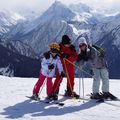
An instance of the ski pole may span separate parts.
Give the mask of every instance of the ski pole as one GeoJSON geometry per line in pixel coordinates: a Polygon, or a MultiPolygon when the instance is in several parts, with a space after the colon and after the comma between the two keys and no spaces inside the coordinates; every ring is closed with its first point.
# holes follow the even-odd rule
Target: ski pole
{"type": "MultiPolygon", "coordinates": [[[[62,58],[64,59],[74,66],[75,67],[79,69],[81,71],[82,71],[91,77],[93,77],[93,75],[89,73],[75,64],[71,62],[71,61],[66,58],[62,58]]],[[[61,54],[57,54],[60,56],[61,58],[61,54]]]]}
{"type": "Polygon", "coordinates": [[[81,72],[82,84],[83,97],[83,104],[85,102],[84,99],[84,81],[83,76],[83,72],[81,72]]]}
{"type": "Polygon", "coordinates": [[[53,89],[53,93],[56,93],[59,86],[61,82],[61,81],[63,78],[64,77],[60,76],[59,80],[54,90],[53,89]]]}
{"type": "Polygon", "coordinates": [[[47,78],[45,78],[45,80],[43,84],[41,90],[40,88],[39,96],[40,96],[45,85],[47,81],[47,78]]]}
{"type": "MultiPolygon", "coordinates": [[[[47,81],[47,78],[45,78],[44,82],[41,89],[40,88],[39,96],[40,96],[45,85],[47,81]]],[[[49,71],[49,72],[50,73],[52,70],[49,71]]]]}
{"type": "Polygon", "coordinates": [[[81,94],[80,96],[81,90],[80,91],[81,88],[81,80],[79,76],[79,101],[80,103],[81,94]]]}
{"type": "Polygon", "coordinates": [[[84,70],[75,64],[68,60],[69,59],[64,58],[64,59],[73,65],[81,71],[85,73],[91,77],[93,77],[93,75],[84,70]]]}
{"type": "Polygon", "coordinates": [[[64,65],[65,65],[65,69],[68,81],[68,83],[69,83],[72,94],[72,95],[74,99],[74,96],[71,83],[69,75],[67,69],[65,61],[67,59],[63,59],[64,65]]]}

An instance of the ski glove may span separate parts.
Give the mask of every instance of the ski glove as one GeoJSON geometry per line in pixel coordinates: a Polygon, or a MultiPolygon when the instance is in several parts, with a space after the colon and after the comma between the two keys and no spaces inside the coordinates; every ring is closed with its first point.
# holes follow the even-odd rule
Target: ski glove
{"type": "Polygon", "coordinates": [[[62,56],[62,58],[66,58],[66,59],[70,57],[70,55],[68,54],[63,53],[62,56]]]}
{"type": "Polygon", "coordinates": [[[52,65],[48,65],[48,69],[50,70],[54,69],[54,64],[50,64],[52,65]]]}
{"type": "Polygon", "coordinates": [[[61,77],[65,77],[65,73],[62,71],[61,73],[61,77]]]}
{"type": "Polygon", "coordinates": [[[89,57],[85,54],[79,54],[78,57],[77,62],[82,61],[80,60],[88,61],[89,59],[89,57]]]}

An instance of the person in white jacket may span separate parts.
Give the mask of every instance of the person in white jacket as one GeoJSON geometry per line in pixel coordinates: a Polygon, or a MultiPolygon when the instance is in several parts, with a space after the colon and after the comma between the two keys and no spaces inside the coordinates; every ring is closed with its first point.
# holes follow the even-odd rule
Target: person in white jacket
{"type": "MultiPolygon", "coordinates": [[[[51,43],[49,47],[50,47],[50,51],[49,51],[45,53],[44,52],[44,56],[41,63],[41,69],[38,81],[37,82],[34,87],[33,92],[32,99],[37,100],[35,99],[39,99],[39,98],[38,94],[40,89],[44,82],[45,78],[47,78],[47,89],[46,87],[47,95],[47,99],[52,99],[53,97],[52,92],[52,85],[53,87],[52,78],[54,77],[56,68],[58,69],[59,73],[63,76],[64,74],[62,65],[60,59],[58,55],[60,49],[58,44],[56,43],[51,43]]],[[[56,100],[59,98],[53,98],[56,99],[56,100]]]]}

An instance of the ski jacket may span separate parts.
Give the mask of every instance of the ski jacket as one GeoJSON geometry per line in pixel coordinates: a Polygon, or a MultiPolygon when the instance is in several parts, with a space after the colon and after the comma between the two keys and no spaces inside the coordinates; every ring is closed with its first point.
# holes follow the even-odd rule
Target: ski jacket
{"type": "Polygon", "coordinates": [[[90,49],[87,54],[88,56],[88,61],[92,66],[94,68],[102,69],[103,68],[107,68],[108,66],[107,67],[107,62],[105,56],[103,57],[101,57],[100,52],[96,49],[93,47],[88,48],[90,49]]]}
{"type": "Polygon", "coordinates": [[[59,57],[58,55],[56,58],[53,58],[51,54],[50,54],[49,58],[46,59],[45,56],[42,60],[41,65],[41,72],[44,76],[49,77],[54,77],[56,68],[58,69],[58,70],[60,74],[63,70],[63,69],[60,58],[59,57]],[[52,65],[53,63],[54,67],[53,69],[49,69],[48,66],[51,65],[52,65]]]}
{"type": "Polygon", "coordinates": [[[69,55],[69,57],[67,59],[71,62],[75,62],[76,61],[78,56],[77,55],[76,51],[73,45],[72,45],[69,47],[65,47],[64,45],[60,44],[60,47],[61,53],[69,55]]]}

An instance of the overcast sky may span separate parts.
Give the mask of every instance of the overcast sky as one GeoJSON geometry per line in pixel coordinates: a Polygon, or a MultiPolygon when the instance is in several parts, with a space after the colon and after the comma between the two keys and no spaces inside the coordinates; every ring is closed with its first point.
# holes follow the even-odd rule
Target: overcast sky
{"type": "MultiPolygon", "coordinates": [[[[48,8],[55,0],[0,0],[0,11],[1,9],[16,10],[25,8],[27,9],[29,8],[35,11],[42,11],[48,8]]],[[[93,7],[98,8],[98,7],[102,9],[104,7],[108,8],[107,9],[111,8],[115,9],[120,10],[120,0],[58,0],[60,1],[68,5],[68,4],[72,3],[77,4],[75,3],[81,2],[85,3],[93,7]]]]}

